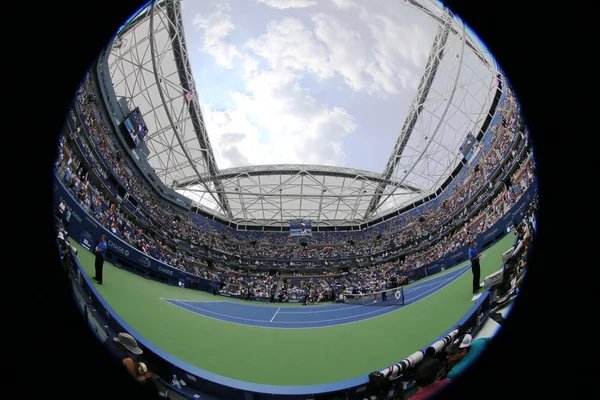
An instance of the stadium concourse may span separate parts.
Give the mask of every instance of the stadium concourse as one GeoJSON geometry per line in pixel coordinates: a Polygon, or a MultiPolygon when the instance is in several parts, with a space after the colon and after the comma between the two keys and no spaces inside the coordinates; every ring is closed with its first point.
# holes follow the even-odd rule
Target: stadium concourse
{"type": "MultiPolygon", "coordinates": [[[[428,277],[421,267],[455,251],[509,213],[534,181],[532,152],[522,143],[517,153],[514,149],[519,121],[514,100],[509,93],[504,114],[486,133],[479,169],[465,169],[441,195],[442,200],[359,231],[319,231],[300,239],[283,232],[252,232],[235,230],[194,212],[187,213],[160,201],[132,172],[134,167],[127,158],[120,155],[119,146],[102,116],[93,90],[87,81],[81,88],[60,141],[55,173],[78,205],[95,221],[135,249],[176,269],[219,283],[211,294],[195,290],[187,290],[144,279],[107,263],[104,286],[98,287],[89,279],[93,274],[93,255],[83,249],[75,238],[69,239],[78,251],[78,262],[90,286],[141,341],[148,341],[187,363],[229,378],[271,385],[317,385],[332,381],[343,381],[390,364],[431,342],[461,318],[473,305],[469,288],[471,276],[468,262],[428,277]],[[355,294],[367,295],[384,288],[403,288],[406,302],[398,307],[367,307],[343,304],[355,294]],[[268,358],[270,363],[252,371],[233,361],[253,347],[257,359],[268,358]],[[389,325],[421,327],[399,341],[387,334],[389,325]],[[374,331],[384,345],[379,350],[362,344],[374,331]],[[196,332],[211,332],[212,339],[201,346],[194,340],[196,332]],[[281,372],[292,364],[305,373],[289,375],[281,372]],[[351,345],[356,350],[349,361],[344,350],[351,345]],[[444,309],[444,314],[430,319],[433,309],[444,309]],[[504,171],[493,180],[485,179],[499,169],[504,171]],[[316,307],[298,308],[298,303],[320,304],[316,307]],[[104,178],[112,172],[118,185],[104,178]],[[269,328],[258,335],[249,329],[269,328]],[[342,359],[346,368],[333,368],[342,359]],[[340,342],[339,348],[331,347],[332,342],[340,342]],[[258,300],[271,304],[257,305],[258,300]],[[329,363],[321,358],[326,353],[329,363]]],[[[499,270],[502,254],[514,243],[514,235],[508,235],[482,253],[482,278],[499,270]]],[[[73,211],[61,201],[56,214],[67,231],[73,211]]],[[[501,319],[487,319],[476,337],[492,335],[501,319]]],[[[533,217],[536,205],[533,200],[518,218],[527,221],[533,217]]],[[[498,310],[505,316],[508,308],[498,310]]]]}

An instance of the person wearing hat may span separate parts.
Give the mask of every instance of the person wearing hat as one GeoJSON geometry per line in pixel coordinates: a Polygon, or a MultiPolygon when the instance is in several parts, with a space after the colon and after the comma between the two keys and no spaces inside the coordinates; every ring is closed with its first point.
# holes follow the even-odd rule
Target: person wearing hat
{"type": "Polygon", "coordinates": [[[477,293],[481,289],[480,282],[480,255],[475,248],[477,244],[473,240],[469,241],[469,246],[468,255],[471,262],[471,268],[473,275],[473,294],[477,293]]]}
{"type": "Polygon", "coordinates": [[[474,340],[470,334],[463,334],[456,339],[451,345],[446,348],[447,359],[449,363],[453,365],[451,369],[447,374],[447,378],[454,380],[464,372],[485,350],[492,338],[481,338],[474,340]]]}
{"type": "Polygon", "coordinates": [[[95,275],[92,279],[96,280],[99,285],[102,285],[103,273],[103,265],[106,252],[107,249],[106,236],[107,235],[103,234],[99,243],[95,248],[95,253],[96,257],[95,262],[95,275]]]}
{"type": "Polygon", "coordinates": [[[447,378],[441,380],[437,380],[439,374],[442,369],[443,364],[439,358],[426,356],[422,361],[417,364],[415,371],[415,383],[417,384],[418,388],[417,392],[409,399],[414,400],[424,400],[428,398],[443,387],[450,384],[451,380],[447,378]]]}
{"type": "Polygon", "coordinates": [[[148,369],[146,364],[135,357],[143,354],[143,350],[139,347],[135,338],[129,334],[124,332],[122,332],[112,339],[117,343],[121,349],[130,354],[122,359],[122,363],[130,374],[140,383],[145,383],[147,379],[152,377],[152,373],[148,369]]]}
{"type": "Polygon", "coordinates": [[[143,354],[143,350],[139,347],[137,342],[135,338],[129,334],[124,332],[120,332],[117,336],[113,337],[113,341],[117,343],[120,349],[124,351],[132,354],[137,356],[143,354]]]}

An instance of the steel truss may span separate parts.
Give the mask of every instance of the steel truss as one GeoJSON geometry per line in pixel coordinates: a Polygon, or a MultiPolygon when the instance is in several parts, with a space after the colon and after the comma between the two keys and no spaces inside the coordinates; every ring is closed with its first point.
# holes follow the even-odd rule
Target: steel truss
{"type": "Polygon", "coordinates": [[[192,75],[183,31],[180,0],[164,0],[153,2],[118,33],[109,58],[109,66],[116,96],[126,99],[131,108],[138,106],[142,112],[150,132],[145,141],[150,151],[149,161],[164,184],[194,199],[198,206],[238,224],[283,226],[291,219],[310,219],[322,226],[344,226],[360,224],[388,214],[435,193],[463,158],[458,149],[468,131],[478,132],[489,111],[499,72],[494,60],[466,32],[464,25],[437,2],[430,0],[406,0],[406,4],[422,12],[439,24],[420,83],[395,146],[382,174],[346,168],[308,165],[276,165],[235,168],[219,171],[197,98],[186,99],[186,94],[199,92],[192,75]]]}
{"type": "MultiPolygon", "coordinates": [[[[195,85],[192,74],[184,38],[180,0],[165,0],[151,2],[147,9],[119,32],[109,58],[109,67],[116,96],[126,98],[130,109],[138,106],[144,117],[150,133],[146,139],[146,144],[152,154],[148,159],[160,179],[168,186],[180,180],[195,176],[199,184],[211,191],[202,176],[212,176],[218,174],[218,169],[196,96],[186,99],[185,94],[195,92],[195,85]]],[[[211,193],[212,200],[217,204],[220,211],[231,217],[226,197],[211,193]]]]}
{"type": "MultiPolygon", "coordinates": [[[[373,172],[348,168],[314,165],[291,165],[272,165],[234,168],[222,170],[219,175],[211,177],[220,182],[212,190],[229,198],[229,202],[233,215],[233,221],[241,224],[266,225],[286,225],[290,219],[309,219],[315,221],[321,226],[339,226],[356,225],[364,222],[362,215],[379,184],[394,185],[401,188],[393,195],[399,197],[421,192],[421,188],[383,179],[381,175],[373,172]]],[[[199,196],[207,195],[207,190],[194,188],[198,182],[194,179],[187,182],[181,182],[176,186],[199,196]]]]}
{"type": "MultiPolygon", "coordinates": [[[[393,178],[401,184],[406,182],[417,183],[424,189],[422,198],[435,193],[463,159],[459,147],[468,132],[478,132],[488,114],[496,111],[490,109],[497,84],[497,67],[467,33],[464,24],[458,21],[450,11],[435,2],[407,0],[408,4],[429,16],[439,24],[420,83],[396,143],[382,175],[388,179],[393,178]]],[[[365,220],[388,213],[405,205],[397,203],[393,196],[397,186],[380,184],[364,215],[365,220]]],[[[407,201],[420,200],[414,197],[407,201]]]]}

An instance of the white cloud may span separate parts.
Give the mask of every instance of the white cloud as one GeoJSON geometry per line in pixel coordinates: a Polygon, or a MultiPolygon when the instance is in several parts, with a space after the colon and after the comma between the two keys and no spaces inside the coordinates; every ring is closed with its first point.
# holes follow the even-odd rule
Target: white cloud
{"type": "Polygon", "coordinates": [[[240,111],[218,111],[212,110],[210,105],[204,104],[202,106],[204,120],[210,133],[211,143],[220,169],[237,166],[250,165],[249,159],[252,155],[251,151],[246,150],[258,148],[260,132],[257,127],[250,123],[244,113],[240,111]]]}
{"type": "Polygon", "coordinates": [[[237,107],[235,111],[220,111],[210,110],[204,113],[208,130],[216,145],[219,167],[226,168],[233,166],[290,163],[308,163],[334,165],[345,165],[345,154],[341,151],[343,138],[357,128],[354,118],[341,108],[331,107],[320,103],[306,91],[299,87],[292,73],[279,71],[261,71],[248,80],[246,87],[250,94],[235,93],[231,94],[237,107]]]}
{"type": "Polygon", "coordinates": [[[332,78],[333,72],[328,61],[328,54],[326,46],[316,40],[314,34],[297,19],[291,18],[271,22],[268,26],[266,33],[255,39],[251,39],[246,42],[246,47],[260,57],[264,58],[273,70],[286,69],[309,72],[322,79],[332,78]]]}
{"type": "Polygon", "coordinates": [[[303,8],[312,6],[317,5],[317,2],[312,0],[257,0],[258,3],[262,3],[270,7],[279,9],[296,8],[303,8]]]}
{"type": "Polygon", "coordinates": [[[408,87],[416,89],[423,68],[431,46],[433,37],[420,25],[407,20],[403,13],[403,5],[399,4],[395,7],[391,7],[384,13],[372,13],[364,7],[359,13],[361,19],[371,32],[373,40],[372,51],[374,57],[367,68],[366,72],[373,77],[373,89],[382,90],[389,93],[397,93],[399,89],[408,87]]]}
{"type": "Polygon", "coordinates": [[[270,67],[275,70],[282,69],[310,73],[321,80],[333,78],[336,73],[341,75],[348,86],[355,91],[366,91],[373,94],[395,94],[408,87],[416,88],[427,54],[431,39],[415,24],[402,27],[396,27],[392,18],[384,14],[374,14],[362,8],[360,15],[366,29],[364,35],[337,16],[323,13],[316,14],[310,17],[315,29],[310,29],[297,19],[289,18],[271,22],[262,36],[246,41],[246,48],[267,61],[270,67]]]}
{"type": "Polygon", "coordinates": [[[244,78],[248,78],[252,73],[258,69],[259,63],[256,59],[244,53],[243,57],[244,61],[242,62],[242,66],[241,66],[243,71],[242,76],[244,78]]]}
{"type": "Polygon", "coordinates": [[[363,41],[360,33],[351,29],[337,17],[320,13],[311,18],[315,26],[314,32],[316,37],[326,46],[328,53],[326,57],[329,64],[329,68],[334,69],[343,76],[345,81],[353,90],[358,91],[364,89],[367,84],[363,72],[367,64],[368,51],[363,41]]]}
{"type": "Polygon", "coordinates": [[[231,8],[226,4],[218,6],[217,10],[207,16],[199,14],[194,17],[193,21],[193,25],[196,29],[200,29],[204,31],[204,35],[203,46],[201,50],[213,56],[218,64],[229,69],[233,68],[233,59],[241,56],[235,45],[225,43],[224,40],[235,28],[228,13],[231,8]]]}
{"type": "MultiPolygon", "coordinates": [[[[294,163],[345,165],[343,140],[358,128],[355,118],[344,109],[333,104],[324,104],[301,86],[302,78],[310,76],[320,80],[319,89],[327,91],[327,80],[339,75],[354,92],[362,91],[383,96],[398,93],[408,86],[415,88],[432,40],[416,25],[395,26],[395,21],[403,15],[397,10],[376,12],[352,1],[330,0],[339,9],[358,8],[352,19],[343,19],[338,15],[320,13],[307,15],[306,24],[296,18],[287,18],[270,22],[262,34],[246,41],[243,47],[237,48],[225,41],[234,27],[228,15],[229,7],[221,7],[207,17],[197,16],[194,20],[194,27],[205,30],[204,51],[212,55],[219,64],[232,69],[244,83],[243,91],[230,93],[232,106],[226,112],[203,104],[203,114],[220,169],[248,165],[294,163]],[[234,65],[233,61],[239,57],[242,61],[234,65]]],[[[297,0],[284,1],[262,0],[265,4],[279,8],[295,7],[314,2],[297,0]]],[[[335,95],[328,99],[335,103],[335,95]]]]}
{"type": "Polygon", "coordinates": [[[354,7],[358,6],[357,5],[354,0],[330,0],[337,8],[343,10],[348,9],[354,7]]]}

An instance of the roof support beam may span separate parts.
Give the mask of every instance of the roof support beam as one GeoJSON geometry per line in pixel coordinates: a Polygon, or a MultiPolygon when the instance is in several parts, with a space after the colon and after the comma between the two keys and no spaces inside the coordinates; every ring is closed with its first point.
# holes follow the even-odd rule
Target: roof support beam
{"type": "MultiPolygon", "coordinates": [[[[297,175],[301,173],[305,173],[314,176],[329,176],[353,178],[374,182],[380,182],[386,185],[395,185],[408,191],[416,193],[421,193],[422,189],[418,186],[406,183],[401,183],[392,179],[388,180],[384,179],[380,174],[374,172],[347,168],[343,167],[338,167],[315,165],[306,165],[299,164],[295,165],[269,165],[246,167],[242,167],[220,170],[218,175],[202,174],[202,179],[206,182],[216,180],[225,180],[234,178],[240,175],[253,176],[276,175],[297,175]]],[[[176,187],[181,189],[201,183],[196,177],[187,180],[178,182],[176,187]]]]}
{"type": "MultiPolygon", "coordinates": [[[[446,44],[451,28],[452,22],[452,15],[444,8],[444,18],[438,27],[430,53],[414,99],[409,109],[408,114],[382,176],[385,181],[389,181],[392,177],[423,108],[440,63],[443,57],[443,50],[446,44]]],[[[384,183],[380,183],[364,215],[364,219],[367,221],[379,206],[381,202],[381,198],[387,185],[384,183]]]]}
{"type": "MultiPolygon", "coordinates": [[[[164,91],[162,87],[161,79],[159,73],[159,68],[157,60],[155,37],[154,26],[154,19],[156,12],[156,0],[152,4],[152,11],[150,14],[150,44],[151,56],[153,67],[153,71],[157,85],[157,89],[161,98],[162,103],[166,105],[167,103],[164,91]]],[[[189,162],[192,168],[205,188],[209,190],[208,186],[202,180],[201,175],[196,166],[185,145],[176,125],[173,117],[168,107],[164,106],[164,110],[166,115],[173,130],[174,135],[178,142],[182,150],[189,162]]],[[[219,205],[220,203],[213,193],[209,191],[211,196],[219,205]]]]}
{"type": "MultiPolygon", "coordinates": [[[[195,86],[187,53],[183,29],[181,14],[181,6],[179,0],[170,0],[166,2],[166,8],[169,19],[171,25],[170,34],[175,62],[178,67],[178,71],[182,86],[186,92],[193,92],[195,86]]],[[[194,95],[191,101],[188,102],[188,109],[192,125],[201,149],[203,158],[210,176],[214,176],[218,175],[218,169],[212,148],[210,143],[196,95],[194,95]]],[[[226,196],[222,194],[218,194],[216,200],[224,212],[232,219],[232,214],[226,196]]],[[[186,155],[198,178],[199,183],[206,185],[201,174],[197,172],[194,161],[189,155],[186,148],[186,155]]],[[[214,185],[219,186],[220,182],[215,178],[214,185]]],[[[184,144],[179,143],[184,149],[184,144]]]]}
{"type": "MultiPolygon", "coordinates": [[[[422,5],[418,1],[414,0],[404,0],[409,4],[430,17],[442,24],[444,23],[444,19],[422,5]]],[[[467,38],[465,43],[467,47],[469,47],[484,65],[489,66],[489,62],[482,55],[475,44],[473,43],[467,38]]],[[[450,29],[451,33],[459,36],[463,33],[452,27],[450,29]]],[[[499,68],[495,67],[493,68],[497,70],[499,68]]]]}
{"type": "MultiPolygon", "coordinates": [[[[241,194],[248,196],[253,196],[259,198],[270,198],[274,197],[291,198],[295,198],[300,199],[301,195],[298,193],[257,193],[246,191],[241,194]]],[[[337,198],[341,197],[350,198],[357,198],[374,196],[371,194],[365,194],[361,193],[337,195],[335,194],[327,194],[323,193],[321,194],[307,195],[305,194],[301,196],[305,199],[322,198],[337,198]]],[[[183,190],[185,190],[196,193],[204,193],[215,192],[203,189],[192,188],[183,190]]],[[[241,192],[235,191],[219,191],[224,194],[238,196],[241,192]]],[[[389,196],[405,196],[407,193],[393,193],[389,196]]],[[[256,203],[251,203],[246,206],[250,206],[256,203]]]]}
{"type": "MultiPolygon", "coordinates": [[[[450,94],[444,110],[439,119],[437,124],[432,133],[430,138],[427,142],[423,151],[409,169],[405,176],[413,172],[414,169],[419,163],[426,153],[428,148],[435,140],[440,131],[440,128],[452,103],[458,84],[462,69],[464,53],[466,42],[466,35],[464,23],[462,27],[462,43],[456,76],[452,90],[450,94]]],[[[382,204],[395,192],[395,188],[391,193],[390,192],[381,203],[382,204]]],[[[452,17],[448,12],[448,18],[452,17]]],[[[401,178],[401,183],[404,178],[401,178]]]]}

